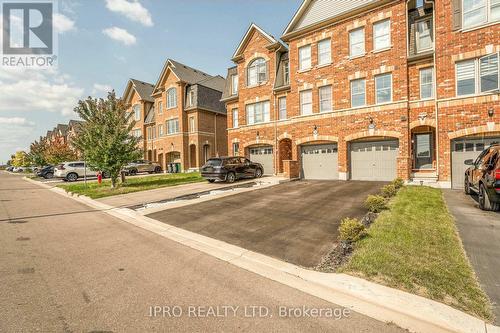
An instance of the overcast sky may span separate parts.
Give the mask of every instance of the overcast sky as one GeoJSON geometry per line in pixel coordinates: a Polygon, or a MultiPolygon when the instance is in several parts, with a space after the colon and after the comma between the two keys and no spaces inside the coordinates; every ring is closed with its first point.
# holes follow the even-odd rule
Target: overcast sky
{"type": "Polygon", "coordinates": [[[98,0],[60,0],[59,13],[54,20],[55,27],[59,34],[59,64],[56,70],[10,70],[0,67],[0,163],[5,163],[16,150],[28,149],[30,143],[59,123],[66,123],[71,119],[77,119],[72,110],[78,100],[89,95],[101,97],[110,89],[114,89],[121,95],[129,77],[155,83],[166,59],[171,58],[214,75],[219,74],[225,76],[227,67],[232,66],[230,58],[249,25],[254,22],[275,37],[279,37],[300,4],[300,0],[98,0]]]}

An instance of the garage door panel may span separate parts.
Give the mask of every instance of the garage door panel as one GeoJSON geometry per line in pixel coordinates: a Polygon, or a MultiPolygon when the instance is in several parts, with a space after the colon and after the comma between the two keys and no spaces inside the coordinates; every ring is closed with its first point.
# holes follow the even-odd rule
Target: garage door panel
{"type": "Polygon", "coordinates": [[[392,140],[390,141],[364,142],[352,143],[350,155],[351,161],[351,179],[354,180],[379,181],[390,181],[397,177],[397,168],[398,142],[392,140]]]}
{"type": "Polygon", "coordinates": [[[258,147],[250,149],[250,161],[262,164],[264,170],[263,175],[274,175],[274,161],[273,148],[270,146],[266,146],[264,147],[258,147]]]}
{"type": "Polygon", "coordinates": [[[339,178],[338,169],[338,148],[337,144],[329,144],[325,145],[320,145],[302,146],[302,170],[304,179],[319,180],[336,180],[339,178]]]}

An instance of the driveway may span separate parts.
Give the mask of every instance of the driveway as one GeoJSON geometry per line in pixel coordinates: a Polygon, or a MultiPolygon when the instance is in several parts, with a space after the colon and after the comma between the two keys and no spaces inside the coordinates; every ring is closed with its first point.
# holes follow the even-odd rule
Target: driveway
{"type": "Polygon", "coordinates": [[[483,211],[478,208],[477,197],[471,196],[467,196],[461,191],[445,190],[444,195],[450,211],[455,218],[461,239],[469,259],[477,275],[481,285],[490,298],[494,306],[493,310],[496,317],[496,324],[500,325],[500,213],[483,211]]]}
{"type": "Polygon", "coordinates": [[[319,264],[322,257],[328,253],[337,239],[340,220],[345,217],[363,218],[367,211],[362,205],[367,195],[377,193],[384,183],[377,182],[315,181],[295,181],[259,190],[248,192],[148,215],[153,219],[254,251],[306,267],[313,267],[319,264]]]}

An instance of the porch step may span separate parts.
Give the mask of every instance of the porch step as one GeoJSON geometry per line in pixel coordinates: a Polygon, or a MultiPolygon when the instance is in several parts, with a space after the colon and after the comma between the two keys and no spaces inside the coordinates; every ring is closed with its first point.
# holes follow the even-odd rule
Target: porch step
{"type": "Polygon", "coordinates": [[[437,183],[438,179],[438,175],[434,172],[415,172],[411,174],[411,176],[409,184],[418,185],[424,184],[428,185],[429,184],[433,184],[437,183]]]}

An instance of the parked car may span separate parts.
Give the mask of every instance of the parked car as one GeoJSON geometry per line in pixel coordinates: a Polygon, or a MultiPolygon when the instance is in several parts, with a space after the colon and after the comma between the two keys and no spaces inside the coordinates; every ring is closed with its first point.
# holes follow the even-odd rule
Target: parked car
{"type": "Polygon", "coordinates": [[[212,158],[208,160],[201,170],[201,175],[211,183],[215,182],[217,180],[225,181],[232,184],[235,180],[243,178],[258,178],[262,177],[264,170],[263,166],[259,163],[255,163],[243,157],[223,157],[219,158],[212,158]]]}
{"type": "Polygon", "coordinates": [[[484,150],[475,161],[471,159],[464,161],[466,165],[472,166],[466,170],[465,177],[465,182],[464,186],[466,194],[477,193],[479,197],[479,207],[483,210],[491,210],[495,211],[500,210],[500,145],[496,144],[484,150]]]}
{"type": "MultiPolygon", "coordinates": [[[[86,176],[87,178],[92,177],[97,177],[97,171],[90,168],[89,166],[85,166],[85,162],[81,161],[75,161],[71,162],[64,162],[58,165],[54,169],[54,177],[58,178],[62,178],[63,180],[72,182],[77,180],[86,176]]],[[[103,178],[107,178],[107,174],[103,172],[103,178]]]]}
{"type": "Polygon", "coordinates": [[[42,168],[37,171],[36,174],[39,178],[40,177],[47,179],[50,179],[54,177],[54,166],[49,165],[42,168]]]}
{"type": "Polygon", "coordinates": [[[6,171],[11,172],[13,172],[14,167],[12,166],[10,166],[6,168],[6,171]]]}
{"type": "Polygon", "coordinates": [[[12,171],[13,172],[17,173],[21,173],[24,172],[24,167],[14,167],[12,171]]]}
{"type": "Polygon", "coordinates": [[[125,172],[130,175],[135,175],[138,173],[142,173],[146,172],[151,174],[154,173],[161,173],[162,169],[159,163],[149,161],[145,160],[138,160],[133,162],[132,162],[125,166],[124,169],[125,172]]]}

